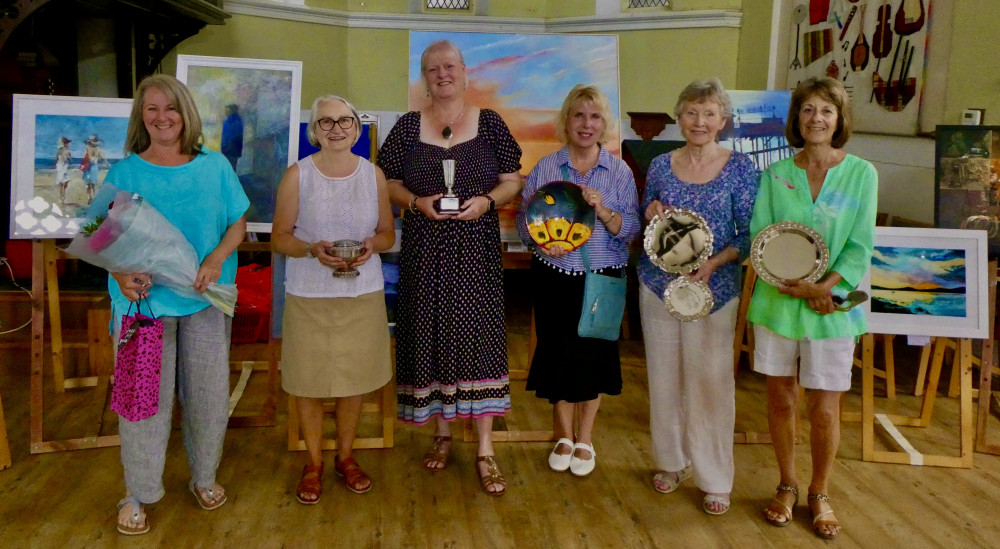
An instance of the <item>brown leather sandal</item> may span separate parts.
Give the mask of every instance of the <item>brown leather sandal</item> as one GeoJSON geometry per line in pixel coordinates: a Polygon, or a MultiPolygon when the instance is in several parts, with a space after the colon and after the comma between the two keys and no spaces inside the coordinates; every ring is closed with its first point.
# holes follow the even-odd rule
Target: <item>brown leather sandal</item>
{"type": "Polygon", "coordinates": [[[442,471],[447,467],[451,446],[452,437],[450,435],[444,436],[436,436],[433,437],[432,448],[426,453],[423,459],[423,464],[425,468],[431,471],[442,471]],[[440,463],[440,467],[432,467],[431,463],[440,463]],[[447,443],[447,449],[444,448],[447,443]]]}
{"type": "Polygon", "coordinates": [[[301,478],[296,488],[296,500],[300,503],[306,505],[313,505],[319,502],[322,491],[322,478],[324,467],[322,462],[319,466],[308,464],[304,466],[301,478]]]}
{"type": "Polygon", "coordinates": [[[373,484],[371,478],[362,470],[353,457],[341,461],[335,457],[335,471],[338,476],[344,477],[346,487],[351,491],[358,494],[368,493],[372,488],[373,484]]]}
{"type": "Polygon", "coordinates": [[[506,490],[506,485],[505,480],[495,461],[494,456],[491,455],[487,456],[481,456],[477,457],[475,465],[477,474],[479,475],[481,483],[483,489],[488,495],[498,497],[503,495],[506,490]],[[480,463],[486,464],[485,472],[480,469],[480,463]],[[490,490],[495,487],[499,487],[499,490],[490,490]]]}

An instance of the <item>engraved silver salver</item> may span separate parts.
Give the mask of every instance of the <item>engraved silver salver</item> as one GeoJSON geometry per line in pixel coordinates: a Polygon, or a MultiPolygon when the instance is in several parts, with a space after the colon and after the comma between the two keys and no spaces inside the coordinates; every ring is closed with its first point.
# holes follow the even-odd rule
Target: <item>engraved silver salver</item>
{"type": "Polygon", "coordinates": [[[700,214],[687,209],[667,207],[662,215],[655,215],[646,229],[644,239],[644,247],[652,262],[666,272],[672,274],[685,274],[697,270],[713,253],[714,236],[707,222],[700,214]]]}
{"type": "Polygon", "coordinates": [[[820,234],[814,229],[802,223],[787,221],[782,221],[768,226],[759,233],[753,241],[750,254],[751,263],[761,279],[774,286],[781,287],[788,280],[799,280],[812,283],[818,281],[826,272],[829,265],[830,255],[829,248],[820,234]]]}
{"type": "Polygon", "coordinates": [[[709,286],[704,281],[692,282],[689,277],[680,276],[672,281],[665,290],[663,296],[664,305],[671,315],[681,321],[688,322],[700,320],[709,316],[715,302],[709,286]]]}

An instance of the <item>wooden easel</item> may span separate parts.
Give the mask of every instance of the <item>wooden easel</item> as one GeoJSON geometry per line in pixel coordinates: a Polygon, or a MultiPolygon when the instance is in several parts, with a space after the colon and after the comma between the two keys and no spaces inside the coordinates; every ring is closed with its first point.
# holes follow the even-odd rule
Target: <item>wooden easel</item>
{"type": "Polygon", "coordinates": [[[996,337],[996,326],[997,318],[996,303],[997,285],[1000,280],[1000,272],[997,268],[997,261],[991,261],[988,267],[990,275],[988,287],[989,305],[991,311],[989,329],[989,337],[983,341],[979,385],[975,451],[996,455],[1000,455],[1000,445],[989,444],[987,440],[988,425],[990,418],[990,408],[992,396],[992,378],[995,373],[999,373],[993,357],[996,337]]]}
{"type": "Polygon", "coordinates": [[[110,359],[111,341],[104,322],[103,334],[100,328],[101,320],[110,318],[110,310],[105,317],[101,312],[88,311],[88,340],[85,344],[90,348],[91,376],[68,379],[64,376],[62,357],[62,337],[59,288],[56,267],[57,251],[53,240],[34,240],[32,246],[32,326],[30,372],[30,453],[41,453],[121,445],[119,435],[101,435],[104,411],[107,405],[112,368],[110,359]],[[97,405],[97,418],[92,424],[95,428],[88,436],[62,440],[44,440],[43,415],[44,310],[44,298],[46,287],[46,278],[49,282],[48,299],[52,320],[52,342],[53,372],[56,390],[61,392],[67,388],[93,386],[98,388],[94,401],[97,405]]]}
{"type": "MultiPolygon", "coordinates": [[[[973,452],[972,371],[972,358],[971,339],[958,339],[956,365],[960,370],[960,452],[958,456],[926,455],[919,452],[906,440],[896,427],[928,427],[932,416],[946,345],[946,338],[937,338],[934,348],[928,387],[925,392],[919,416],[876,414],[874,406],[874,334],[865,334],[862,338],[862,411],[860,417],[862,424],[862,459],[869,462],[971,468],[973,452]],[[874,445],[874,431],[876,420],[884,428],[902,449],[901,451],[878,451],[874,445]]],[[[842,413],[842,419],[846,421],[857,421],[856,413],[842,413]]]]}

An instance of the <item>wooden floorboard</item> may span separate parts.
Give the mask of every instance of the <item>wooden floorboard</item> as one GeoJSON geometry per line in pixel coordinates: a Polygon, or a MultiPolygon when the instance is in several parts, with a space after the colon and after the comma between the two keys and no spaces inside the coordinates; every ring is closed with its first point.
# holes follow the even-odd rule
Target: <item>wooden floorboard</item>
{"type": "MultiPolygon", "coordinates": [[[[598,466],[586,480],[549,471],[545,460],[551,444],[517,442],[497,444],[498,462],[508,480],[508,494],[501,498],[485,496],[473,471],[476,444],[456,442],[448,470],[430,474],[420,466],[429,445],[430,429],[397,423],[395,449],[358,451],[357,459],[374,480],[374,489],[367,495],[350,494],[334,474],[330,453],[322,500],[317,506],[300,506],[292,496],[305,454],[286,451],[286,399],[280,395],[277,427],[229,429],[218,479],[237,498],[213,513],[200,510],[187,490],[188,472],[179,430],[173,430],[164,478],[166,497],[148,509],[152,532],[135,540],[118,535],[114,528],[115,504],[123,494],[119,449],[109,448],[35,455],[28,454],[28,379],[25,367],[6,368],[0,380],[14,464],[0,474],[0,547],[81,547],[136,546],[199,547],[489,548],[818,547],[825,545],[811,533],[804,494],[791,526],[777,529],[764,522],[760,514],[779,479],[770,445],[736,445],[736,478],[731,511],[716,518],[701,512],[701,494],[689,481],[671,495],[657,494],[650,485],[652,463],[648,421],[648,401],[641,339],[622,341],[625,388],[622,396],[606,398],[597,420],[595,439],[598,466]]],[[[1000,457],[976,453],[972,470],[865,463],[861,461],[860,424],[843,423],[843,438],[829,495],[844,528],[837,547],[996,547],[1000,532],[996,503],[1000,498],[1000,457]]],[[[932,426],[926,429],[902,428],[914,446],[928,453],[958,452],[958,401],[942,396],[932,426]]],[[[89,388],[49,399],[46,410],[47,437],[68,436],[93,424],[91,412],[74,414],[76,401],[90,403],[89,388]]],[[[887,403],[882,385],[875,387],[880,412],[916,413],[918,401],[912,394],[917,357],[900,342],[897,355],[898,399],[887,403]]],[[[738,430],[766,431],[762,378],[743,371],[738,378],[738,430]]],[[[551,408],[523,390],[524,382],[513,382],[512,427],[536,429],[549,426],[551,408]]],[[[509,314],[511,363],[526,364],[527,343],[523,310],[509,314]]],[[[845,398],[845,409],[860,409],[860,371],[856,370],[855,385],[845,398]]],[[[799,445],[797,455],[803,486],[808,482],[808,446],[799,445]]],[[[262,384],[252,380],[244,407],[259,402],[262,384]]],[[[248,359],[259,350],[250,347],[234,350],[234,359],[248,359]]],[[[115,434],[114,414],[107,415],[107,434],[115,434]]],[[[888,450],[892,442],[880,433],[876,441],[888,450]]],[[[1000,425],[992,425],[993,438],[1000,438],[1000,425]]],[[[632,337],[641,335],[636,322],[632,337]]]]}

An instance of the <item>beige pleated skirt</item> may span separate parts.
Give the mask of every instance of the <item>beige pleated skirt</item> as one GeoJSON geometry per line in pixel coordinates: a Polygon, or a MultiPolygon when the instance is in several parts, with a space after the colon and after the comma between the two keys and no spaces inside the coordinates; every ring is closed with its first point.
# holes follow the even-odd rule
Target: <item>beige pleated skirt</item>
{"type": "Polygon", "coordinates": [[[283,316],[281,370],[282,388],[291,395],[313,398],[328,398],[350,396],[368,393],[381,388],[392,378],[390,343],[384,297],[382,290],[351,298],[305,298],[286,294],[283,316]]]}

